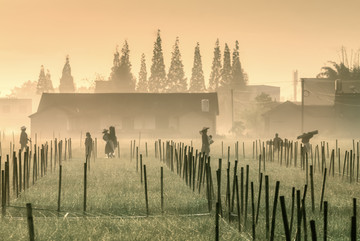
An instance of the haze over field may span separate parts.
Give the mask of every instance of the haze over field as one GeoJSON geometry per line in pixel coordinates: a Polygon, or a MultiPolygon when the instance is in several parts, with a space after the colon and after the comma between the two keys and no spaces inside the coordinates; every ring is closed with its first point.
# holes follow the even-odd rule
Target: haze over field
{"type": "Polygon", "coordinates": [[[215,41],[219,38],[222,52],[226,43],[233,49],[236,39],[240,44],[240,60],[245,71],[249,76],[249,84],[266,84],[282,86],[282,97],[292,98],[292,71],[298,68],[300,77],[314,77],[320,72],[320,68],[329,60],[339,61],[338,54],[341,46],[356,50],[360,47],[360,32],[355,29],[360,17],[357,12],[360,7],[360,2],[355,0],[337,1],[331,0],[305,1],[267,0],[249,1],[225,0],[226,1],[200,0],[169,1],[165,0],[147,1],[104,1],[78,0],[46,1],[42,0],[26,1],[12,1],[0,0],[0,79],[1,96],[8,94],[10,89],[28,80],[37,80],[41,65],[50,70],[54,87],[58,86],[66,55],[69,53],[74,80],[77,86],[87,85],[85,79],[93,80],[96,72],[108,78],[112,67],[113,55],[116,45],[122,46],[125,39],[130,45],[130,59],[133,66],[132,72],[137,78],[139,70],[141,54],[145,52],[148,71],[151,63],[153,46],[156,36],[157,29],[161,29],[166,70],[169,68],[172,47],[178,35],[180,39],[180,48],[187,77],[190,78],[196,42],[200,43],[205,79],[207,84],[209,77],[215,41]]]}

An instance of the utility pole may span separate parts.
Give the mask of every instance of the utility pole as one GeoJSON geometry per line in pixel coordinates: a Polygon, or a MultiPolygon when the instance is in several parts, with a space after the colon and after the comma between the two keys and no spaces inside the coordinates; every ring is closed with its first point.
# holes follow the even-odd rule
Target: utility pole
{"type": "Polygon", "coordinates": [[[304,133],[304,78],[301,78],[301,99],[302,103],[301,108],[301,133],[304,133]]]}

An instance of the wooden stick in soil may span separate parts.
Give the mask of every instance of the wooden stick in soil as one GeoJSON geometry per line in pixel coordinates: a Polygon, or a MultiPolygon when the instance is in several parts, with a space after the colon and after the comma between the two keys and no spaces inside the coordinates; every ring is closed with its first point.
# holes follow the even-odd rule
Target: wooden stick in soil
{"type": "Polygon", "coordinates": [[[280,196],[280,201],[282,213],[283,222],[284,226],[286,241],[290,241],[291,240],[288,222],[286,211],[285,201],[285,197],[284,196],[280,196]]]}
{"type": "Polygon", "coordinates": [[[27,203],[26,205],[27,211],[27,219],[29,234],[29,239],[30,241],[34,241],[35,240],[34,225],[33,221],[32,208],[31,203],[27,203]]]}
{"type": "Polygon", "coordinates": [[[270,224],[269,213],[269,176],[267,175],[265,175],[265,212],[266,230],[266,239],[270,238],[269,237],[270,224]]]}
{"type": "Polygon", "coordinates": [[[311,231],[312,241],[317,241],[317,236],[316,232],[315,221],[313,220],[310,221],[310,225],[311,231]]]}
{"type": "Polygon", "coordinates": [[[146,215],[149,216],[148,198],[147,180],[146,167],[146,165],[143,166],[144,172],[144,181],[145,195],[146,211],[146,215]]]}
{"type": "Polygon", "coordinates": [[[87,163],[84,163],[84,196],[83,211],[86,212],[87,196],[87,163]]]}
{"type": "Polygon", "coordinates": [[[291,209],[290,227],[289,231],[291,236],[293,225],[294,214],[295,202],[295,187],[293,187],[292,190],[292,194],[291,209]]]}
{"type": "Polygon", "coordinates": [[[310,180],[311,196],[312,211],[314,214],[315,208],[314,192],[314,187],[313,172],[313,167],[314,166],[310,165],[310,180]]]}
{"type": "Polygon", "coordinates": [[[254,196],[254,185],[252,181],[251,183],[251,198],[252,214],[252,232],[253,240],[257,239],[256,238],[255,227],[255,213],[254,196]]]}
{"type": "Polygon", "coordinates": [[[322,207],[324,196],[325,189],[326,179],[326,167],[325,169],[323,181],[321,196],[320,207],[320,212],[322,211],[322,207]]]}
{"type": "Polygon", "coordinates": [[[163,215],[164,211],[164,191],[163,187],[164,189],[163,180],[163,167],[161,167],[161,211],[163,215]]]}
{"type": "Polygon", "coordinates": [[[244,227],[246,230],[247,224],[247,211],[248,201],[248,197],[249,181],[249,165],[247,165],[246,168],[246,176],[245,193],[245,205],[244,222],[244,227]]]}
{"type": "Polygon", "coordinates": [[[62,165],[60,165],[59,168],[59,179],[58,194],[58,206],[57,211],[60,212],[61,204],[61,194],[62,178],[62,165]]]}
{"type": "Polygon", "coordinates": [[[236,190],[237,206],[237,211],[238,225],[238,229],[240,233],[241,231],[241,216],[240,212],[239,193],[239,189],[238,185],[239,185],[238,181],[238,177],[236,174],[236,184],[235,182],[236,186],[236,190]]]}
{"type": "Polygon", "coordinates": [[[328,240],[327,239],[327,228],[328,224],[327,226],[328,222],[328,202],[326,201],[324,201],[324,241],[328,240]]]}
{"type": "Polygon", "coordinates": [[[274,201],[273,210],[272,221],[270,237],[270,241],[272,241],[274,240],[275,228],[276,215],[276,211],[278,199],[279,193],[280,182],[278,180],[276,183],[275,192],[274,201]]]}
{"type": "Polygon", "coordinates": [[[260,207],[261,196],[262,186],[263,173],[261,173],[260,176],[259,188],[258,201],[257,206],[256,221],[256,225],[258,224],[258,220],[260,207]]]}

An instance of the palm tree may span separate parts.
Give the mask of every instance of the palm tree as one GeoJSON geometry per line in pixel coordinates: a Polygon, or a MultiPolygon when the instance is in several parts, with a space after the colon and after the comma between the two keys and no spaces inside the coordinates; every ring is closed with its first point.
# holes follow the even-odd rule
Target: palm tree
{"type": "Polygon", "coordinates": [[[325,66],[321,68],[321,73],[317,74],[317,78],[325,78],[333,80],[336,79],[342,79],[346,80],[347,79],[351,79],[355,80],[356,79],[360,80],[360,70],[359,59],[360,53],[358,50],[355,54],[351,53],[350,64],[349,64],[346,50],[343,46],[341,50],[342,54],[342,55],[340,63],[337,63],[333,61],[329,61],[330,66],[325,66]]]}

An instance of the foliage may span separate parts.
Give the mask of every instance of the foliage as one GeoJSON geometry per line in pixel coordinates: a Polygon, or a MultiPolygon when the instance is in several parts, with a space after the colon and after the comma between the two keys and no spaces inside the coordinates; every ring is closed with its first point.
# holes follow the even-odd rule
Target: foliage
{"type": "Polygon", "coordinates": [[[205,82],[202,68],[202,64],[200,50],[199,43],[196,44],[194,55],[194,61],[192,71],[192,75],[190,80],[190,84],[189,91],[192,92],[202,92],[206,90],[205,87],[205,82]]]}
{"type": "Polygon", "coordinates": [[[230,52],[229,48],[227,44],[225,44],[224,54],[223,67],[221,70],[221,77],[220,86],[227,89],[231,88],[232,76],[232,72],[231,61],[230,52]]]}
{"type": "Polygon", "coordinates": [[[219,43],[219,39],[217,39],[214,49],[214,54],[211,71],[209,82],[209,87],[208,89],[212,91],[216,91],[218,89],[220,80],[221,78],[221,70],[222,66],[221,61],[221,53],[219,43]]]}
{"type": "Polygon", "coordinates": [[[63,68],[62,75],[60,82],[59,89],[60,93],[71,93],[75,92],[75,87],[72,75],[71,74],[71,67],[69,61],[69,56],[66,57],[66,62],[63,68]]]}
{"type": "Polygon", "coordinates": [[[256,135],[263,131],[258,128],[262,126],[263,126],[263,119],[262,114],[269,110],[270,110],[271,107],[273,102],[271,98],[268,94],[262,92],[262,93],[255,97],[255,103],[250,104],[242,113],[243,120],[247,131],[256,135]]]}
{"type": "Polygon", "coordinates": [[[233,49],[232,68],[232,76],[231,87],[234,89],[244,89],[246,85],[247,79],[246,80],[246,75],[244,75],[244,71],[241,66],[239,55],[239,43],[240,42],[236,41],[234,51],[233,49]]]}
{"type": "Polygon", "coordinates": [[[164,87],[166,80],[166,76],[165,67],[162,49],[162,41],[160,35],[160,30],[158,30],[157,35],[156,42],[155,40],[153,52],[151,71],[149,81],[149,92],[162,92],[164,91],[164,87]]]}
{"type": "Polygon", "coordinates": [[[130,52],[129,47],[127,42],[126,40],[121,51],[121,57],[120,55],[117,48],[114,57],[112,71],[110,76],[110,80],[113,81],[115,87],[116,87],[117,91],[124,92],[130,92],[134,91],[135,87],[135,79],[132,74],[131,71],[131,64],[129,58],[130,52]]]}
{"type": "Polygon", "coordinates": [[[36,81],[31,81],[29,80],[25,82],[19,87],[14,87],[11,91],[11,92],[8,96],[8,97],[17,98],[34,98],[36,95],[37,88],[38,82],[36,81]]]}
{"type": "Polygon", "coordinates": [[[317,78],[326,78],[332,80],[336,79],[351,80],[360,80],[360,72],[359,57],[360,53],[358,50],[354,55],[352,54],[351,56],[350,63],[349,63],[346,50],[343,46],[341,50],[342,53],[340,63],[337,63],[333,61],[328,61],[329,66],[325,66],[321,68],[321,72],[317,75],[317,78]]]}
{"type": "Polygon", "coordinates": [[[165,91],[168,92],[183,92],[187,91],[187,80],[185,76],[183,63],[182,63],[180,50],[179,49],[179,39],[177,36],[173,49],[171,62],[167,78],[167,83],[165,87],[165,91]]]}
{"type": "Polygon", "coordinates": [[[141,65],[139,73],[139,76],[137,86],[137,91],[142,92],[148,92],[148,87],[147,74],[146,65],[145,54],[143,53],[141,57],[141,65]]]}
{"type": "Polygon", "coordinates": [[[53,87],[51,79],[51,76],[49,70],[47,70],[47,74],[45,76],[44,67],[45,66],[41,65],[41,68],[38,81],[37,84],[37,88],[36,92],[39,96],[40,95],[45,92],[51,92],[54,90],[53,87]]]}

